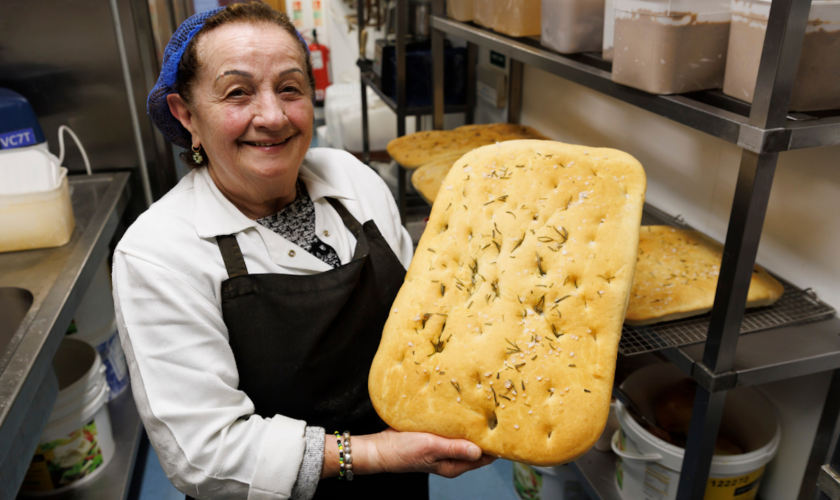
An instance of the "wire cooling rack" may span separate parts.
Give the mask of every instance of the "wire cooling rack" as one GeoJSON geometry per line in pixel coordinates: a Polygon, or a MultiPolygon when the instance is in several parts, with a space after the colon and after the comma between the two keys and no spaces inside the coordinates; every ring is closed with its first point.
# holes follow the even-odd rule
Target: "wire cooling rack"
{"type": "MultiPolygon", "coordinates": [[[[800,289],[776,276],[784,287],[784,294],[775,304],[765,307],[747,309],[741,325],[740,334],[752,333],[768,329],[826,319],[836,314],[834,308],[820,301],[812,291],[800,289]]],[[[644,326],[634,326],[624,325],[618,351],[625,355],[631,355],[697,343],[705,341],[710,321],[710,312],[699,316],[644,326]]],[[[642,219],[642,225],[668,225],[685,229],[691,229],[680,216],[673,217],[646,203],[642,219]]]]}

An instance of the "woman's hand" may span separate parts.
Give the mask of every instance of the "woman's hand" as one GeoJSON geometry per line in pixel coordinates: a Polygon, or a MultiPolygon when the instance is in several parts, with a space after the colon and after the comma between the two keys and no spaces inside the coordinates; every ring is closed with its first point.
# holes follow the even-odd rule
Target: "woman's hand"
{"type": "MultiPolygon", "coordinates": [[[[427,472],[450,478],[456,477],[464,473],[492,463],[496,458],[484,454],[479,447],[469,441],[461,439],[449,439],[427,433],[411,432],[399,432],[389,429],[377,434],[351,437],[352,446],[353,470],[355,474],[363,474],[417,472],[427,472]]],[[[328,435],[325,450],[325,459],[322,478],[337,475],[338,465],[338,453],[335,439],[328,435]]]]}

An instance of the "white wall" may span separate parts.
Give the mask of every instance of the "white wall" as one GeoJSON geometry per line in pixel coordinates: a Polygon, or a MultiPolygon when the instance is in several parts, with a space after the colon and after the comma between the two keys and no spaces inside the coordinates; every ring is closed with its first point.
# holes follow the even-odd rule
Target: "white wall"
{"type": "MultiPolygon", "coordinates": [[[[672,214],[682,214],[688,223],[723,242],[725,237],[741,153],[735,146],[526,65],[524,80],[522,123],[533,126],[551,138],[566,142],[617,148],[632,154],[644,165],[648,178],[647,201],[672,214]]],[[[802,288],[812,287],[823,300],[836,307],[840,306],[840,175],[840,147],[782,153],[779,160],[757,261],[802,288]]],[[[796,498],[827,389],[829,374],[821,374],[767,385],[760,388],[778,408],[783,427],[783,437],[778,458],[763,482],[761,494],[765,500],[778,500],[796,498]]]]}

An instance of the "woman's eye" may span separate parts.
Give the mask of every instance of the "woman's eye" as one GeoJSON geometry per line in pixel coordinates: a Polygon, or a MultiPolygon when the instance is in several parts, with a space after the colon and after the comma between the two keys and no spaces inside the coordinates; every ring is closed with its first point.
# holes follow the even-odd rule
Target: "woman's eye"
{"type": "Polygon", "coordinates": [[[281,93],[299,93],[299,89],[297,87],[291,86],[285,86],[281,91],[281,93]]]}
{"type": "Polygon", "coordinates": [[[242,89],[235,89],[229,93],[227,97],[240,97],[245,95],[245,91],[242,89]]]}

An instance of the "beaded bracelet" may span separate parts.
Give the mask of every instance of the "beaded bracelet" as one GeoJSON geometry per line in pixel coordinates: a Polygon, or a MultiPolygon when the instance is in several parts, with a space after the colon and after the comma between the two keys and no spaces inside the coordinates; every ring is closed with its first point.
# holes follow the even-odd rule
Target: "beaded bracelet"
{"type": "Polygon", "coordinates": [[[344,439],[344,453],[345,463],[345,477],[348,481],[352,481],[354,476],[353,468],[353,464],[351,450],[351,436],[350,432],[346,430],[343,435],[344,439]]]}
{"type": "Polygon", "coordinates": [[[335,431],[334,434],[336,438],[339,451],[339,463],[340,467],[339,474],[339,479],[345,479],[345,471],[344,448],[342,438],[338,431],[335,431]]]}
{"type": "Polygon", "coordinates": [[[337,430],[334,434],[336,438],[339,451],[339,463],[340,467],[339,474],[339,479],[345,479],[348,481],[352,481],[354,476],[353,470],[350,439],[350,432],[346,430],[342,436],[337,430]]]}

